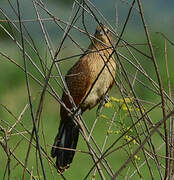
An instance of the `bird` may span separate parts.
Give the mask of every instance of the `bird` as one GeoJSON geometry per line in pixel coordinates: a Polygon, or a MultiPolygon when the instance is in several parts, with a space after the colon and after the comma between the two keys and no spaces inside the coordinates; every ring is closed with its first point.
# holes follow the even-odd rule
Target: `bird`
{"type": "MultiPolygon", "coordinates": [[[[80,109],[81,116],[86,110],[89,110],[96,106],[101,100],[106,95],[113,85],[116,71],[116,65],[112,46],[113,40],[111,32],[108,27],[100,23],[99,23],[94,34],[91,38],[91,42],[87,50],[79,59],[69,70],[65,76],[65,81],[70,94],[77,108],[80,109]]],[[[67,169],[68,169],[74,157],[79,135],[79,127],[74,119],[66,109],[73,109],[73,105],[71,100],[68,94],[64,90],[62,97],[62,101],[66,107],[66,108],[63,105],[61,105],[60,110],[60,116],[61,118],[57,136],[55,138],[54,143],[52,147],[51,154],[52,158],[56,158],[56,166],[61,174],[67,169]]]]}

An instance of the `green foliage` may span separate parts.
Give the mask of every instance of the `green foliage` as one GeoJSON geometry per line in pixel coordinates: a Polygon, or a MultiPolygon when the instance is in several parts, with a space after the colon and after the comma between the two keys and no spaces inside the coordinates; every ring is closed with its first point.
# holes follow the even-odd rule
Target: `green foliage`
{"type": "Polygon", "coordinates": [[[9,24],[7,22],[5,22],[5,19],[4,22],[0,22],[0,24],[1,26],[4,27],[2,28],[0,27],[0,38],[2,42],[2,40],[8,40],[9,38],[8,34],[3,30],[5,29],[10,33],[12,32],[12,30],[9,24]],[[5,28],[3,29],[3,28],[5,28]]]}
{"type": "MultiPolygon", "coordinates": [[[[134,117],[138,114],[146,112],[146,109],[135,106],[135,99],[131,97],[125,98],[119,98],[111,97],[109,102],[105,105],[103,112],[100,116],[101,121],[98,122],[95,129],[94,135],[99,145],[101,146],[106,134],[109,136],[109,140],[114,141],[117,137],[122,137],[120,141],[121,145],[127,145],[119,151],[119,155],[115,154],[112,155],[111,162],[116,170],[121,166],[123,159],[126,160],[125,152],[129,155],[138,147],[139,143],[136,136],[136,129],[143,125],[138,122],[134,127],[131,116],[134,117]],[[111,122],[112,115],[116,112],[113,125],[111,122]],[[115,159],[118,159],[117,163],[115,163],[115,159]]],[[[0,76],[0,91],[1,103],[7,106],[12,113],[11,114],[3,108],[1,107],[0,111],[1,119],[5,120],[12,126],[16,121],[12,114],[18,117],[24,107],[28,102],[28,97],[26,89],[25,78],[24,73],[16,66],[0,56],[0,63],[1,67],[0,76]]],[[[57,131],[59,122],[59,103],[48,95],[45,96],[41,120],[42,126],[40,126],[40,134],[41,144],[44,145],[44,139],[45,137],[46,143],[47,151],[49,155],[54,136],[57,131]],[[43,130],[44,138],[43,139],[41,130],[42,132],[43,130]]],[[[168,90],[169,79],[173,90],[174,84],[173,58],[174,54],[173,47],[167,43],[168,65],[170,78],[166,78],[166,74],[164,50],[164,38],[158,39],[159,35],[155,35],[153,38],[153,44],[157,61],[162,79],[163,87],[167,92],[168,90]]],[[[80,179],[90,169],[93,164],[90,160],[89,154],[81,153],[77,153],[70,169],[65,174],[68,179],[80,179]]],[[[10,146],[20,160],[24,162],[28,145],[28,141],[22,140],[22,142],[15,150],[16,142],[21,141],[21,137],[17,132],[13,131],[9,143],[10,146]]],[[[150,102],[157,102],[159,99],[158,95],[155,95],[152,91],[147,89],[139,83],[135,84],[135,90],[138,96],[143,100],[147,100],[150,102]]],[[[156,81],[156,77],[152,62],[141,56],[137,55],[143,67],[149,76],[156,81]]],[[[31,82],[32,99],[34,106],[34,114],[37,107],[39,98],[40,98],[41,89],[38,84],[31,82]]],[[[19,49],[12,48],[8,43],[6,50],[9,54],[13,52],[12,57],[23,66],[23,61],[19,49]]],[[[22,118],[22,124],[30,130],[32,129],[32,121],[29,108],[22,118]]],[[[24,170],[18,164],[14,158],[12,158],[13,178],[21,177],[21,172],[24,170]],[[13,168],[17,166],[19,168],[13,168]]],[[[33,148],[30,156],[28,168],[33,169],[33,175],[37,174],[36,164],[35,159],[36,155],[35,149],[33,148]]],[[[95,116],[95,110],[88,112],[84,115],[84,119],[87,119],[87,125],[92,128],[93,122],[92,120],[95,116]]],[[[30,72],[42,82],[44,82],[43,78],[39,76],[39,74],[29,62],[28,67],[30,72]]],[[[25,48],[32,58],[39,67],[39,61],[37,55],[28,47],[25,48]]],[[[137,77],[145,84],[152,88],[153,86],[142,74],[138,73],[137,77]]],[[[1,163],[5,167],[7,158],[2,148],[0,150],[1,157],[0,158],[1,163]]],[[[86,151],[88,150],[84,141],[81,136],[80,139],[78,149],[86,151]]],[[[134,156],[134,163],[142,162],[143,161],[141,153],[139,153],[134,156]]],[[[158,109],[151,113],[155,122],[161,115],[158,109]]],[[[56,91],[59,95],[62,89],[53,81],[56,91]]],[[[7,40],[8,38],[3,31],[0,31],[0,36],[3,40],[7,40]]],[[[136,70],[126,63],[125,65],[130,73],[136,70]]],[[[15,129],[25,133],[23,131],[23,127],[20,123],[15,129]]],[[[37,48],[41,50],[39,53],[45,57],[45,53],[42,46],[37,48]]],[[[4,168],[0,168],[0,180],[4,172],[4,168]]],[[[0,130],[0,141],[5,134],[0,130]]],[[[66,67],[66,63],[62,63],[63,71],[64,73],[66,67]]],[[[50,170],[49,164],[45,161],[45,167],[50,170]]],[[[147,48],[139,48],[147,53],[148,52],[147,48]]],[[[5,128],[9,128],[5,123],[0,122],[5,128]]],[[[10,31],[9,26],[3,23],[4,26],[10,31]]],[[[52,172],[47,172],[48,176],[52,177],[52,172]]],[[[56,171],[53,170],[57,177],[60,178],[56,171]]],[[[44,62],[50,65],[50,60],[44,62]]],[[[156,143],[158,143],[158,139],[154,137],[156,143]]],[[[119,95],[119,90],[118,92],[113,95],[119,95]]],[[[70,0],[65,3],[72,3],[70,0]]],[[[139,39],[139,41],[144,41],[143,39],[139,39]]],[[[27,176],[28,180],[30,177],[28,174],[27,176]]],[[[139,130],[139,134],[143,131],[139,130]]],[[[144,174],[148,173],[144,170],[144,174]]],[[[5,46],[4,43],[1,47],[5,46]]],[[[140,179],[138,177],[134,179],[140,179]]],[[[50,81],[52,84],[52,79],[50,81]]],[[[36,179],[39,178],[35,176],[36,179]]]]}

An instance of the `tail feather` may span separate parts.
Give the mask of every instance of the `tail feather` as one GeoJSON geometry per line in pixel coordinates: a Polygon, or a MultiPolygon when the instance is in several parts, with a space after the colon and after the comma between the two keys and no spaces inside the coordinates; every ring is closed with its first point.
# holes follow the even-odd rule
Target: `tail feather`
{"type": "Polygon", "coordinates": [[[62,123],[59,128],[59,131],[56,137],[52,148],[51,155],[53,158],[56,157],[56,165],[58,169],[62,172],[69,167],[69,166],[73,159],[78,140],[79,134],[79,129],[77,125],[71,120],[62,123]],[[65,149],[62,148],[67,148],[65,149]],[[72,150],[69,149],[74,149],[72,150]]]}

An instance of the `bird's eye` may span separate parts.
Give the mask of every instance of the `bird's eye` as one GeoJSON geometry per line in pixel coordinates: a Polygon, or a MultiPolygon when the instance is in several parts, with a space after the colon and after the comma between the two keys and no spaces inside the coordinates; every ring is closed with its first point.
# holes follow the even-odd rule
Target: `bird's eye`
{"type": "Polygon", "coordinates": [[[97,35],[104,35],[109,33],[109,30],[107,29],[97,29],[95,33],[97,35]]]}
{"type": "Polygon", "coordinates": [[[107,35],[109,32],[109,30],[107,29],[105,31],[107,35]]]}

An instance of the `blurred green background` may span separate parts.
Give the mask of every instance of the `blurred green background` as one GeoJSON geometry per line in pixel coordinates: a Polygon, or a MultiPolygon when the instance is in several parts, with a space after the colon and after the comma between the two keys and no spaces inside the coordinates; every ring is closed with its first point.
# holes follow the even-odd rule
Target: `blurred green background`
{"type": "MultiPolygon", "coordinates": [[[[28,98],[24,73],[16,66],[1,55],[0,56],[0,103],[13,113],[10,114],[2,105],[0,109],[1,126],[9,128],[5,122],[8,122],[11,126],[16,122],[15,118],[11,115],[18,117],[25,106],[28,102],[28,98]]],[[[155,32],[163,32],[172,42],[173,23],[170,22],[174,12],[171,8],[174,2],[169,0],[168,3],[161,1],[154,1],[152,2],[143,2],[143,6],[146,18],[151,35],[154,49],[157,61],[161,75],[164,88],[167,92],[168,84],[168,80],[166,74],[164,48],[164,38],[155,32]]],[[[59,121],[59,103],[47,93],[44,101],[43,110],[41,117],[40,134],[42,144],[49,153],[55,136],[57,132],[59,121]],[[42,130],[44,133],[46,142],[43,141],[42,130]]],[[[75,158],[69,169],[64,174],[67,179],[83,179],[93,163],[88,154],[76,153],[75,158]]],[[[124,35],[124,39],[131,43],[145,43],[146,41],[142,25],[136,9],[135,9],[130,20],[126,31],[124,35]]],[[[25,25],[36,45],[40,55],[48,65],[51,61],[39,24],[36,22],[28,21],[25,25]]],[[[0,27],[0,51],[6,54],[16,62],[23,66],[23,60],[22,53],[16,45],[4,31],[0,27]]],[[[71,11],[72,0],[58,1],[45,1],[48,8],[54,15],[63,20],[67,21],[71,11]]],[[[23,162],[28,149],[28,142],[25,140],[14,131],[14,135],[10,137],[9,144],[11,149],[15,148],[17,142],[22,141],[14,151],[17,157],[23,162]]],[[[93,0],[93,2],[111,24],[115,27],[115,22],[114,1],[109,2],[93,0]]],[[[108,129],[107,121],[101,118],[98,122],[94,132],[94,136],[100,147],[101,147],[108,129]]],[[[56,48],[63,33],[55,24],[48,21],[45,24],[54,48],[56,48]]],[[[36,18],[36,15],[32,3],[26,0],[23,0],[20,4],[22,16],[24,20],[36,18]]],[[[157,102],[159,98],[147,89],[146,91],[142,85],[136,85],[136,94],[142,99],[152,102],[157,102]]],[[[120,32],[127,15],[127,11],[130,6],[123,2],[118,1],[118,32],[120,32]]],[[[114,170],[119,168],[127,158],[125,151],[120,151],[120,154],[116,153],[108,157],[114,170]]],[[[31,91],[34,108],[34,114],[36,110],[42,88],[37,83],[30,79],[31,91]]],[[[173,47],[167,42],[167,50],[169,67],[169,71],[172,90],[174,86],[173,58],[174,54],[173,47]]],[[[75,54],[80,53],[79,49],[66,40],[59,58],[63,58],[75,54]]],[[[23,169],[12,157],[11,167],[15,167],[12,171],[11,179],[21,180],[23,169]]],[[[140,55],[142,65],[148,74],[152,79],[156,79],[155,73],[151,63],[140,55]]],[[[72,35],[82,47],[87,48],[90,40],[84,35],[74,31],[72,35]]],[[[3,179],[4,174],[7,162],[7,158],[2,148],[0,148],[0,179],[3,179]]],[[[11,19],[17,19],[8,2],[1,0],[1,7],[5,13],[11,19]]],[[[35,149],[32,147],[32,153],[30,153],[28,169],[33,169],[33,174],[37,174],[36,165],[36,158],[35,149]]],[[[96,108],[86,113],[83,116],[90,129],[96,116],[96,108]]],[[[32,129],[32,122],[29,108],[21,120],[22,124],[28,129],[32,129]]],[[[74,58],[73,60],[66,61],[60,65],[64,74],[78,58],[74,58]]],[[[20,41],[20,37],[15,29],[6,23],[1,21],[0,23],[20,41]]],[[[95,32],[95,27],[96,23],[90,19],[86,18],[86,23],[91,33],[95,32]]],[[[87,147],[81,136],[80,137],[77,149],[87,151],[87,147]]],[[[43,79],[29,62],[29,71],[37,77],[43,83],[43,79]]],[[[28,47],[27,51],[35,62],[39,66],[39,60],[35,53],[28,47]]],[[[44,162],[48,179],[53,179],[52,173],[46,160],[44,162]]],[[[157,109],[150,115],[156,120],[160,120],[161,114],[157,109]]],[[[117,87],[113,87],[111,94],[115,97],[120,97],[117,87]]],[[[116,139],[117,135],[111,134],[109,138],[107,146],[116,139]]],[[[52,84],[60,96],[62,90],[53,81],[52,84]]],[[[145,174],[144,179],[148,179],[149,175],[146,167],[140,171],[145,174]]],[[[130,65],[125,62],[124,64],[130,73],[133,69],[130,65]]],[[[138,78],[143,82],[148,84],[149,82],[145,80],[143,76],[139,75],[138,78]]],[[[148,49],[143,45],[140,49],[148,54],[148,49]]],[[[19,123],[16,128],[19,131],[25,130],[19,123]]],[[[124,179],[126,169],[118,179],[124,179]]],[[[60,178],[53,168],[55,179],[60,178]]],[[[108,109],[103,112],[108,115],[111,113],[108,109]]],[[[135,175],[133,179],[139,179],[139,175],[135,175]]],[[[15,0],[11,5],[16,8],[15,0]]],[[[43,12],[43,17],[50,17],[43,12]]],[[[29,138],[27,133],[23,132],[25,136],[29,138]]],[[[40,172],[41,179],[43,179],[41,170],[40,172]]],[[[157,145],[162,142],[155,141],[157,145]]],[[[1,13],[0,18],[4,19],[1,13]]],[[[120,50],[124,55],[124,50],[120,50]]],[[[4,179],[8,179],[6,174],[4,179]]],[[[29,174],[26,179],[30,179],[29,174]]],[[[80,25],[80,21],[76,23],[80,25]]],[[[96,179],[100,179],[98,175],[96,179]]]]}

